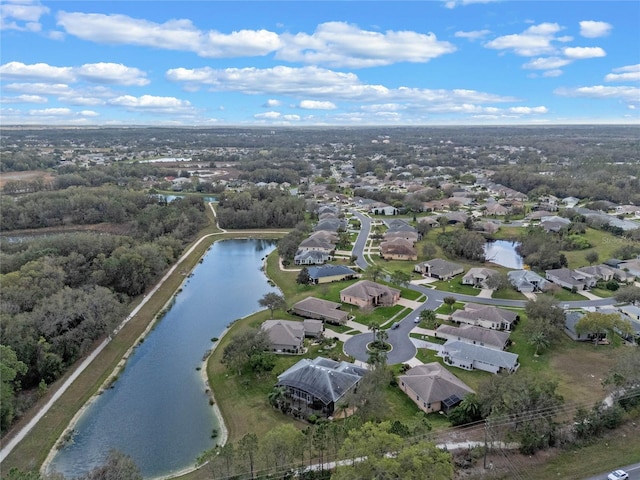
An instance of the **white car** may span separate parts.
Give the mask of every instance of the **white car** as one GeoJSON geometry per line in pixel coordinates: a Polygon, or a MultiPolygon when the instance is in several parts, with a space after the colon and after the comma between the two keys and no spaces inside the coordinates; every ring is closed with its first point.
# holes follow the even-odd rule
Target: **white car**
{"type": "Polygon", "coordinates": [[[625,471],[621,470],[615,470],[608,475],[608,480],[626,480],[630,477],[629,476],[625,471]]]}

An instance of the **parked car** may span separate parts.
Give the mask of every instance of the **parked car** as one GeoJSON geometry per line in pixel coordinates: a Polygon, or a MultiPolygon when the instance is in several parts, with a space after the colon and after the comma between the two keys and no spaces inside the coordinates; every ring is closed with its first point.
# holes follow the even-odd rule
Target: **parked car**
{"type": "Polygon", "coordinates": [[[626,480],[630,477],[629,476],[624,470],[615,470],[608,475],[608,480],[626,480]]]}
{"type": "Polygon", "coordinates": [[[397,322],[393,324],[391,328],[392,329],[396,329],[401,325],[397,322]]]}

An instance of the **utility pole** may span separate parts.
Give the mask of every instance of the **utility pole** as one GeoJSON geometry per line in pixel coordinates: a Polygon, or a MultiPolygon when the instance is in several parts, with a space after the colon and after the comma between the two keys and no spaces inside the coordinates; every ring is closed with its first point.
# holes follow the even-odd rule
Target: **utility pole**
{"type": "Polygon", "coordinates": [[[485,419],[484,432],[484,459],[483,466],[486,471],[487,468],[487,448],[488,450],[487,444],[488,426],[487,419],[485,419]]]}

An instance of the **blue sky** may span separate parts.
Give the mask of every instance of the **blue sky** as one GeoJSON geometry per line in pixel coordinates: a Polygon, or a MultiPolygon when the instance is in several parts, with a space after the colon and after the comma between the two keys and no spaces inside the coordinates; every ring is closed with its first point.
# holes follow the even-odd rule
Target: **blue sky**
{"type": "Polygon", "coordinates": [[[284,125],[299,126],[336,125],[601,124],[640,123],[640,1],[493,1],[489,0],[397,1],[258,1],[62,1],[2,0],[0,7],[0,94],[3,124],[88,125],[284,125]]]}

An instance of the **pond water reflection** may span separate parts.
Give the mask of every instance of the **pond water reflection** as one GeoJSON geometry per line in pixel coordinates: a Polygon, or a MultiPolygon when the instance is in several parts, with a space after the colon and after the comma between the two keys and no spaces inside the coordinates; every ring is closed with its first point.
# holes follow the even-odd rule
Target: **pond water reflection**
{"type": "Polygon", "coordinates": [[[517,253],[516,248],[519,244],[519,242],[508,241],[504,240],[494,240],[486,243],[484,248],[486,261],[512,269],[523,269],[523,258],[517,253]]]}
{"type": "Polygon", "coordinates": [[[230,322],[260,309],[258,302],[266,292],[274,291],[261,269],[264,259],[276,246],[271,240],[227,240],[215,243],[185,283],[171,308],[148,336],[135,350],[112,388],[105,390],[86,411],[75,427],[74,440],[58,452],[48,470],[61,472],[68,478],[81,475],[103,462],[110,449],[117,449],[131,456],[146,478],[164,475],[193,465],[198,455],[216,444],[211,432],[218,426],[207,396],[201,375],[196,369],[202,365],[203,357],[212,346],[211,338],[220,336],[230,322]]]}

